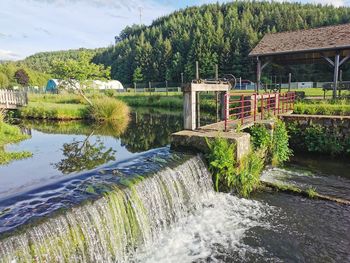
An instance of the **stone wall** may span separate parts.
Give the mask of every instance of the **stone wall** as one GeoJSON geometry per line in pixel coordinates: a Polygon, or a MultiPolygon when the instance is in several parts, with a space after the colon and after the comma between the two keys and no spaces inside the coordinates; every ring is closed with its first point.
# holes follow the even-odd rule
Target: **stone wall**
{"type": "Polygon", "coordinates": [[[290,142],[292,149],[299,151],[303,151],[337,155],[350,153],[350,116],[338,116],[314,115],[287,114],[278,116],[285,122],[291,137],[290,142]]]}
{"type": "Polygon", "coordinates": [[[340,129],[340,130],[343,135],[347,135],[350,131],[350,116],[338,116],[318,115],[314,115],[292,114],[284,114],[286,115],[281,115],[279,116],[283,121],[287,123],[294,122],[298,123],[300,126],[305,128],[311,125],[316,124],[317,124],[329,129],[333,129],[335,128],[340,129]]]}

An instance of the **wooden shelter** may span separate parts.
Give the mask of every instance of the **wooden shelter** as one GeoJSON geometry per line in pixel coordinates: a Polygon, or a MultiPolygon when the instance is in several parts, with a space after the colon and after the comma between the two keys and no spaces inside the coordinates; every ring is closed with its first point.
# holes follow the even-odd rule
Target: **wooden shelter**
{"type": "Polygon", "coordinates": [[[324,61],[328,62],[334,68],[333,87],[333,96],[335,99],[337,90],[339,73],[339,69],[350,57],[350,24],[344,24],[340,25],[330,26],[311,29],[269,34],[265,35],[255,48],[250,52],[249,57],[256,58],[257,64],[257,83],[256,88],[258,93],[260,86],[261,72],[269,63],[282,64],[280,65],[291,64],[297,64],[316,63],[324,61]]]}

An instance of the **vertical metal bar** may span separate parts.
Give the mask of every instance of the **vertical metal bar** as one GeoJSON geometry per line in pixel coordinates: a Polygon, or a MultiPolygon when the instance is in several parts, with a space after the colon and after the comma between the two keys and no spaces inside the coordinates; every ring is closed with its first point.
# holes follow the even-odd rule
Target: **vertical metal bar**
{"type": "Polygon", "coordinates": [[[151,96],[151,81],[149,81],[149,92],[151,96]]]}
{"type": "Polygon", "coordinates": [[[134,82],[134,93],[136,93],[137,85],[136,87],[136,82],[134,82]]]}
{"type": "Polygon", "coordinates": [[[241,124],[245,123],[244,122],[244,110],[245,112],[244,103],[244,95],[241,95],[241,124]]]}
{"type": "Polygon", "coordinates": [[[227,127],[228,115],[227,117],[228,113],[228,108],[227,110],[228,105],[227,100],[228,100],[227,95],[227,93],[225,93],[224,100],[224,110],[225,108],[224,115],[224,120],[225,128],[225,132],[227,132],[227,127]]]}

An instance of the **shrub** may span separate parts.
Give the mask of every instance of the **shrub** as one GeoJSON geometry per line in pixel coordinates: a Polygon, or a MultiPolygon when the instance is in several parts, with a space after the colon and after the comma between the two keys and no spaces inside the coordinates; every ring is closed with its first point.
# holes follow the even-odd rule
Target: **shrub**
{"type": "Polygon", "coordinates": [[[241,196],[246,197],[255,189],[258,187],[260,180],[260,175],[264,167],[265,155],[265,150],[261,149],[257,151],[253,151],[246,155],[239,161],[238,166],[234,156],[235,156],[235,145],[228,142],[228,140],[218,137],[212,142],[207,141],[210,151],[207,157],[209,165],[209,169],[213,175],[213,179],[216,191],[234,191],[241,196]]]}
{"type": "Polygon", "coordinates": [[[271,160],[273,165],[281,164],[285,161],[287,161],[292,154],[292,152],[289,147],[289,137],[287,129],[285,123],[280,120],[276,120],[272,135],[265,125],[261,124],[257,124],[250,128],[251,139],[253,146],[254,150],[263,149],[266,151],[266,156],[268,160],[271,160]]]}
{"type": "Polygon", "coordinates": [[[251,194],[250,193],[258,187],[260,183],[260,174],[264,168],[265,158],[265,153],[266,155],[264,148],[257,151],[253,151],[248,154],[241,159],[238,166],[235,170],[235,174],[233,184],[235,190],[240,196],[247,197],[251,194]]]}
{"type": "Polygon", "coordinates": [[[271,142],[272,138],[271,134],[265,126],[266,125],[261,124],[257,124],[253,126],[252,126],[249,132],[250,132],[251,136],[251,141],[255,149],[264,148],[269,149],[271,145],[271,142]]]}
{"type": "Polygon", "coordinates": [[[214,182],[216,191],[221,191],[231,189],[234,181],[236,160],[235,159],[235,144],[230,144],[227,140],[220,137],[218,137],[212,142],[207,141],[210,151],[207,157],[210,172],[213,174],[214,182]]]}
{"type": "Polygon", "coordinates": [[[109,120],[125,122],[129,119],[129,109],[127,105],[123,102],[119,100],[111,98],[98,98],[100,99],[95,99],[92,101],[93,105],[89,108],[91,118],[95,120],[109,120]]]}
{"type": "Polygon", "coordinates": [[[315,124],[306,128],[304,132],[305,141],[308,151],[313,152],[328,153],[332,155],[337,155],[343,152],[345,147],[346,140],[343,141],[338,135],[336,131],[328,132],[322,125],[315,124]]]}
{"type": "Polygon", "coordinates": [[[273,165],[277,165],[283,163],[283,162],[288,160],[292,154],[292,152],[290,148],[289,147],[289,136],[284,122],[280,120],[276,120],[275,125],[273,132],[271,149],[272,163],[273,165]]]}

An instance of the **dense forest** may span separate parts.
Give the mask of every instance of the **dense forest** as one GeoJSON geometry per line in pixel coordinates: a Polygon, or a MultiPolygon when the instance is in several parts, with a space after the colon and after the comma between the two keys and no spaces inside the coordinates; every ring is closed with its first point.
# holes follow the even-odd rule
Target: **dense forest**
{"type": "MultiPolygon", "coordinates": [[[[111,77],[127,83],[146,81],[180,81],[182,71],[186,81],[194,77],[195,60],[199,60],[201,77],[212,77],[214,65],[218,63],[220,73],[233,73],[235,76],[254,80],[254,62],[247,56],[250,51],[266,33],[309,28],[350,22],[350,8],[334,8],[336,7],[310,4],[245,1],[238,1],[233,3],[221,4],[212,4],[183,9],[156,20],[149,26],[134,26],[125,28],[116,39],[115,45],[96,55],[93,61],[107,65],[112,67],[111,77]]],[[[294,80],[328,81],[332,79],[332,72],[325,63],[320,65],[307,65],[295,67],[280,67],[276,65],[268,66],[264,71],[263,80],[267,81],[272,76],[278,80],[286,81],[288,72],[292,72],[294,80]]],[[[343,76],[350,78],[349,62],[343,76]]]]}

